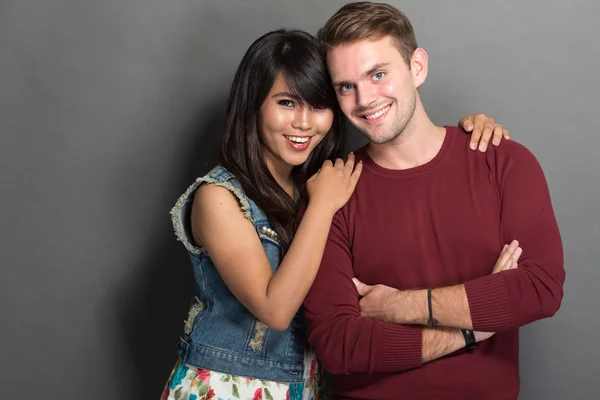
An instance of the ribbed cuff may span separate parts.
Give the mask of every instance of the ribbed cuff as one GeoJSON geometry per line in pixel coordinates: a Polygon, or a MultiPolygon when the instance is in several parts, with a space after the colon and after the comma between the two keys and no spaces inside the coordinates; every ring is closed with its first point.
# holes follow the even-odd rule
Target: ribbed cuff
{"type": "Polygon", "coordinates": [[[465,282],[465,288],[469,305],[473,327],[474,330],[485,332],[494,332],[509,329],[515,326],[515,318],[511,306],[505,281],[501,274],[493,274],[465,282]]]}
{"type": "Polygon", "coordinates": [[[380,364],[378,371],[400,371],[420,367],[422,364],[422,328],[418,327],[411,327],[386,323],[382,323],[383,326],[381,331],[380,364]]]}

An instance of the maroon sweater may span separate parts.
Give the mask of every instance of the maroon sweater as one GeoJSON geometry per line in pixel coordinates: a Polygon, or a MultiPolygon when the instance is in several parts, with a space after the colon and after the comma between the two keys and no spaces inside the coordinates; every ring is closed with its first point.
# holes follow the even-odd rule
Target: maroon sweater
{"type": "Polygon", "coordinates": [[[560,306],[564,277],[562,244],[544,175],[536,159],[525,147],[513,141],[506,141],[482,154],[468,149],[469,136],[454,127],[448,127],[442,148],[434,159],[421,166],[404,170],[389,170],[376,165],[362,147],[355,154],[365,162],[362,175],[350,201],[335,215],[320,269],[304,304],[304,308],[310,343],[325,368],[334,375],[335,392],[340,399],[515,399],[519,391],[518,327],[554,314],[560,306]],[[479,343],[473,352],[459,351],[430,363],[422,364],[422,327],[383,323],[360,315],[356,288],[351,280],[354,276],[367,284],[384,284],[400,289],[410,289],[465,284],[474,330],[497,332],[491,339],[479,343]],[[517,238],[524,250],[517,269],[490,275],[503,244],[517,238]]]}

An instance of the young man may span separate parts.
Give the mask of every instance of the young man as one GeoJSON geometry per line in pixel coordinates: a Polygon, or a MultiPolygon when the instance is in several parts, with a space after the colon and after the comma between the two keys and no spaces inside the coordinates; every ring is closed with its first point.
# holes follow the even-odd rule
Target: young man
{"type": "Polygon", "coordinates": [[[426,114],[417,89],[427,78],[428,64],[427,52],[418,48],[410,22],[399,10],[386,4],[362,2],[344,5],[317,34],[326,47],[327,64],[343,111],[350,121],[368,137],[370,143],[355,153],[364,163],[362,174],[352,198],[334,218],[320,270],[304,304],[309,341],[325,368],[334,375],[334,393],[339,399],[516,399],[519,392],[518,327],[554,314],[560,306],[564,277],[562,244],[544,175],[536,159],[525,147],[511,141],[482,153],[468,150],[469,137],[454,127],[436,127],[426,114]]]}

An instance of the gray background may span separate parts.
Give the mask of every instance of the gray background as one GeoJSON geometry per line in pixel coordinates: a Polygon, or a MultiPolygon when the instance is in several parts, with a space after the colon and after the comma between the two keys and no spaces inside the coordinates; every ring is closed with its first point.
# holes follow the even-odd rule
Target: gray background
{"type": "MultiPolygon", "coordinates": [[[[215,0],[0,0],[0,207],[2,220],[0,302],[0,399],[157,399],[176,357],[176,341],[182,327],[192,289],[192,278],[185,251],[172,234],[168,211],[187,184],[209,166],[216,147],[216,125],[232,76],[245,49],[262,33],[282,26],[303,28],[313,33],[344,2],[340,1],[215,0]]],[[[421,92],[430,115],[437,124],[453,124],[470,111],[492,114],[537,155],[546,172],[564,241],[567,275],[563,306],[555,317],[521,329],[522,399],[591,399],[600,391],[599,300],[600,219],[598,77],[600,58],[600,4],[596,1],[414,1],[394,1],[413,21],[420,45],[430,52],[430,74],[421,92]]],[[[350,148],[360,145],[361,138],[353,133],[350,148]]]]}

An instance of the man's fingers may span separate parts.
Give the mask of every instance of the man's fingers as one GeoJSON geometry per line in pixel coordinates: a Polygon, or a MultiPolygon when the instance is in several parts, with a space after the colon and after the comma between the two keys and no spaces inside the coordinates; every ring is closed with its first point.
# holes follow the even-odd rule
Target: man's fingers
{"type": "Polygon", "coordinates": [[[358,279],[354,278],[352,279],[360,296],[365,296],[369,291],[369,286],[359,281],[358,279]]]}
{"type": "Polygon", "coordinates": [[[509,251],[509,246],[505,245],[496,263],[496,265],[494,269],[496,271],[505,269],[508,262],[509,263],[510,261],[510,257],[512,253],[513,252],[509,251]]]}
{"type": "Polygon", "coordinates": [[[518,247],[513,253],[511,257],[511,262],[517,262],[518,264],[518,261],[522,254],[522,250],[523,251],[521,247],[518,247]]]}
{"type": "Polygon", "coordinates": [[[508,244],[505,244],[503,247],[503,248],[499,256],[498,260],[500,260],[501,257],[505,254],[508,247],[508,244]]]}
{"type": "Polygon", "coordinates": [[[492,273],[495,273],[509,269],[514,268],[513,264],[516,262],[522,253],[522,249],[518,246],[519,242],[517,240],[513,240],[509,245],[504,245],[504,246],[494,267],[492,273]]]}

